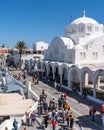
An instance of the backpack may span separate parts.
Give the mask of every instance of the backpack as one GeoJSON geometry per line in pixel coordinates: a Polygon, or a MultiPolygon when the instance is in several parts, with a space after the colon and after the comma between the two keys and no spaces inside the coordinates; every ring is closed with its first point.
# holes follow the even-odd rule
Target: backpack
{"type": "Polygon", "coordinates": [[[59,97],[58,102],[61,106],[62,102],[62,99],[60,98],[59,97]]]}

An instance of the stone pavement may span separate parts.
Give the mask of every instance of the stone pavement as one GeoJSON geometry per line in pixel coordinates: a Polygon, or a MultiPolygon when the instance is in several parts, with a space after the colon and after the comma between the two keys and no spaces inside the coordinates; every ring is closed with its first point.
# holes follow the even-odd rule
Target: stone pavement
{"type": "MultiPolygon", "coordinates": [[[[84,129],[85,130],[104,130],[104,128],[102,128],[101,118],[100,111],[100,105],[87,99],[85,99],[82,97],[73,92],[71,92],[67,91],[68,96],[67,100],[71,107],[71,111],[75,114],[75,122],[74,126],[75,125],[73,130],[79,130],[79,128],[78,124],[81,123],[83,125],[84,129]],[[95,106],[97,111],[96,114],[95,118],[95,122],[94,123],[91,119],[90,120],[88,115],[89,113],[89,105],[90,103],[94,105],[95,106]]],[[[34,85],[33,83],[32,88],[39,96],[41,93],[42,89],[45,89],[45,93],[47,94],[49,100],[50,99],[55,98],[56,102],[60,96],[60,93],[62,92],[59,92],[52,87],[53,85],[54,84],[48,81],[44,80],[45,81],[41,81],[40,80],[39,85],[34,85]]],[[[43,120],[38,118],[39,122],[43,122],[41,121],[43,120]]],[[[47,130],[50,130],[51,129],[50,125],[47,130]]],[[[58,130],[60,128],[58,125],[56,130],[58,130]]],[[[27,129],[28,130],[30,130],[29,126],[27,129]]],[[[39,129],[37,126],[35,129],[39,129]]],[[[66,90],[61,90],[64,91],[66,90]]]]}
{"type": "MultiPolygon", "coordinates": [[[[71,111],[75,114],[75,126],[73,130],[79,130],[78,124],[81,123],[83,125],[84,129],[85,130],[104,130],[104,128],[102,128],[101,118],[100,111],[100,107],[102,107],[98,104],[90,100],[86,99],[85,99],[81,96],[80,96],[73,92],[67,91],[63,89],[62,90],[62,91],[66,91],[68,96],[67,100],[71,107],[71,111]],[[89,105],[90,103],[94,105],[97,111],[96,114],[95,118],[95,122],[92,122],[91,118],[90,120],[88,115],[89,113],[89,105]]],[[[56,101],[57,101],[60,96],[60,92],[59,92],[53,88],[53,83],[49,81],[45,80],[41,81],[39,81],[39,85],[35,85],[35,84],[32,85],[32,89],[39,95],[41,94],[42,89],[45,89],[45,91],[49,99],[52,99],[54,97],[56,101]]],[[[38,122],[35,128],[34,126],[34,128],[30,126],[28,127],[24,126],[24,127],[22,127],[18,130],[23,130],[24,128],[25,127],[27,128],[27,130],[31,130],[42,129],[41,127],[40,129],[38,122]]],[[[38,121],[41,122],[42,122],[42,119],[37,118],[38,121]]],[[[29,80],[31,79],[30,75],[27,79],[28,80],[29,78],[29,80]]],[[[52,128],[50,127],[48,127],[48,130],[52,128]]],[[[56,130],[58,130],[59,127],[58,126],[56,130]]]]}

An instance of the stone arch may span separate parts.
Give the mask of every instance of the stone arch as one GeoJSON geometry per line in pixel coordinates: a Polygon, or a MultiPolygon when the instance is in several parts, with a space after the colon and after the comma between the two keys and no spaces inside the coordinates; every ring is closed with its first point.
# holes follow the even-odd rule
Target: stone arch
{"type": "Polygon", "coordinates": [[[97,98],[101,98],[100,99],[104,100],[104,70],[102,69],[100,69],[94,72],[94,89],[93,96],[97,98]]]}
{"type": "Polygon", "coordinates": [[[60,72],[59,65],[60,64],[56,63],[54,65],[54,80],[56,80],[56,82],[60,83],[60,72]]]}
{"type": "Polygon", "coordinates": [[[53,80],[53,73],[52,64],[50,62],[48,65],[48,71],[47,69],[48,73],[48,78],[49,80],[53,80]]]}
{"type": "Polygon", "coordinates": [[[81,74],[80,79],[81,79],[82,83],[84,85],[86,86],[87,84],[92,84],[93,81],[93,72],[88,67],[84,67],[81,69],[81,73],[80,74],[81,74]],[[85,76],[86,76],[86,74],[88,74],[87,76],[88,76],[87,79],[86,78],[85,76]],[[87,81],[86,81],[87,80],[87,81]]]}
{"type": "Polygon", "coordinates": [[[62,85],[67,86],[68,86],[68,68],[67,63],[66,65],[65,63],[61,65],[61,79],[62,81],[61,80],[62,85]]]}
{"type": "Polygon", "coordinates": [[[83,92],[87,93],[92,96],[93,94],[93,73],[88,67],[84,67],[81,69],[80,78],[80,92],[82,93],[83,92]]]}
{"type": "Polygon", "coordinates": [[[74,66],[73,64],[70,68],[69,73],[70,80],[69,78],[70,82],[70,85],[72,86],[70,86],[72,90],[75,90],[76,92],[76,89],[80,90],[80,82],[79,71],[78,67],[74,66]]]}

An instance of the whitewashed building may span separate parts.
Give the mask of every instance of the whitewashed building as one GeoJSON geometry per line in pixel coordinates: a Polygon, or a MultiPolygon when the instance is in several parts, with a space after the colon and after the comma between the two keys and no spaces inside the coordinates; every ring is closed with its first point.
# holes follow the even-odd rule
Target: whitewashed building
{"type": "Polygon", "coordinates": [[[38,41],[40,42],[35,42],[37,43],[33,44],[33,51],[37,52],[38,54],[39,51],[44,52],[44,50],[48,49],[48,43],[42,41],[38,41]]]}
{"type": "MultiPolygon", "coordinates": [[[[58,36],[53,38],[53,39],[50,45],[45,53],[45,56],[44,61],[39,61],[39,67],[41,63],[41,70],[43,74],[43,76],[45,76],[53,80],[56,79],[61,85],[63,87],[69,90],[73,90],[76,89],[79,94],[81,94],[85,91],[88,91],[87,92],[88,97],[93,98],[93,100],[102,99],[104,100],[104,49],[104,29],[103,24],[98,23],[97,21],[89,17],[86,17],[85,12],[84,10],[82,17],[76,19],[66,26],[65,31],[65,36],[61,37],[58,36]]],[[[100,102],[99,100],[97,101],[100,102]]]]}
{"type": "Polygon", "coordinates": [[[103,25],[98,23],[98,22],[91,18],[85,16],[85,12],[83,16],[83,17],[78,18],[73,21],[68,25],[66,27],[65,32],[65,36],[63,37],[57,37],[53,38],[53,39],[49,48],[46,53],[45,58],[47,60],[56,61],[65,62],[73,64],[90,63],[104,63],[104,31],[103,25]]]}

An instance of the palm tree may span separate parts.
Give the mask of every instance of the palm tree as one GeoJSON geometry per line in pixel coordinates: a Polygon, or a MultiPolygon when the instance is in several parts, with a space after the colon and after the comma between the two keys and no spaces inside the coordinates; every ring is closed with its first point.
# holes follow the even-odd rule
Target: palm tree
{"type": "Polygon", "coordinates": [[[16,47],[18,50],[20,57],[20,61],[19,59],[20,64],[19,62],[20,68],[21,70],[21,67],[22,63],[21,65],[22,61],[21,58],[24,51],[24,49],[25,51],[27,47],[26,46],[25,42],[23,41],[18,41],[16,47]]]}

